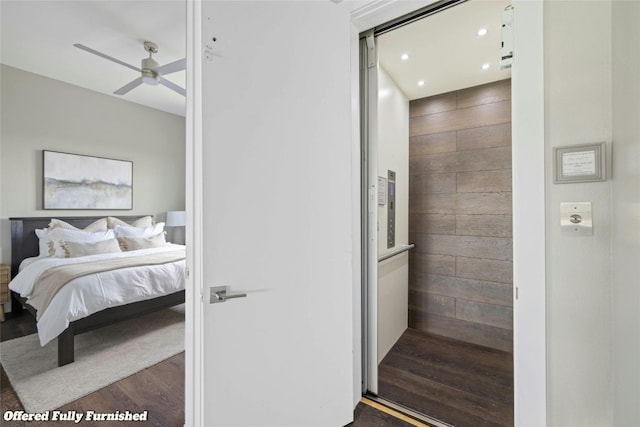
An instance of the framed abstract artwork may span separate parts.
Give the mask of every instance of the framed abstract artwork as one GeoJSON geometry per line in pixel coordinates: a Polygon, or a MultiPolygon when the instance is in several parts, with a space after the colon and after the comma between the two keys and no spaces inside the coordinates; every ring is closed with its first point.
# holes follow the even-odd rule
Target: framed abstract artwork
{"type": "Polygon", "coordinates": [[[78,209],[129,210],[133,208],[132,186],[133,174],[133,161],[128,161],[43,150],[43,209],[78,209]]]}

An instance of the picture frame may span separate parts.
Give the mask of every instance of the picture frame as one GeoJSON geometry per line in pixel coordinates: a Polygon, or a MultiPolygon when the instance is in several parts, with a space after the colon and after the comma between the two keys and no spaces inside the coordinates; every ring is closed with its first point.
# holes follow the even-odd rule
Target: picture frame
{"type": "Polygon", "coordinates": [[[553,151],[554,155],[554,183],[558,184],[569,183],[602,182],[607,180],[606,153],[606,142],[600,142],[598,143],[554,147],[553,151]]]}
{"type": "Polygon", "coordinates": [[[43,150],[43,209],[48,210],[60,209],[71,210],[133,210],[133,161],[119,160],[93,156],[43,150]]]}

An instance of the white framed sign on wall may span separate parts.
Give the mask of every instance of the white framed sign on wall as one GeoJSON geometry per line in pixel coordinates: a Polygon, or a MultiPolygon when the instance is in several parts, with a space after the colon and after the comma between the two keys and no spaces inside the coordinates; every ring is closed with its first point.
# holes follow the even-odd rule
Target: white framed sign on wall
{"type": "Polygon", "coordinates": [[[554,147],[554,183],[558,184],[565,183],[577,183],[607,181],[606,154],[606,142],[576,145],[570,146],[554,147]]]}

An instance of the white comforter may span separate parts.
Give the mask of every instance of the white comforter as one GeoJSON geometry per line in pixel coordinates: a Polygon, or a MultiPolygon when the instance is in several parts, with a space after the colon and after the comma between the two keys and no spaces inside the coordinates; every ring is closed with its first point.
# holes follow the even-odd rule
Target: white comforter
{"type": "MultiPolygon", "coordinates": [[[[72,280],[58,292],[42,315],[37,325],[40,342],[43,346],[56,337],[67,328],[70,322],[80,319],[107,308],[144,300],[173,293],[184,289],[185,277],[185,260],[176,262],[150,266],[134,267],[92,274],[72,280]]],[[[43,258],[31,259],[8,285],[10,289],[27,298],[31,295],[38,276],[47,269],[51,267],[118,257],[123,257],[167,251],[173,251],[184,246],[170,245],[164,247],[109,254],[103,254],[74,258],[43,258]]]]}

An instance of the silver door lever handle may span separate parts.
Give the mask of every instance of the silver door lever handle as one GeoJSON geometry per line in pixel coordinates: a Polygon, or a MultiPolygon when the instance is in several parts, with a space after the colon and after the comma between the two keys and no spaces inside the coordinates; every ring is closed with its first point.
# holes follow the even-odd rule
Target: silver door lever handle
{"type": "Polygon", "coordinates": [[[245,293],[229,293],[229,286],[220,286],[216,287],[210,287],[210,304],[226,302],[229,299],[245,297],[248,295],[245,293]]]}

